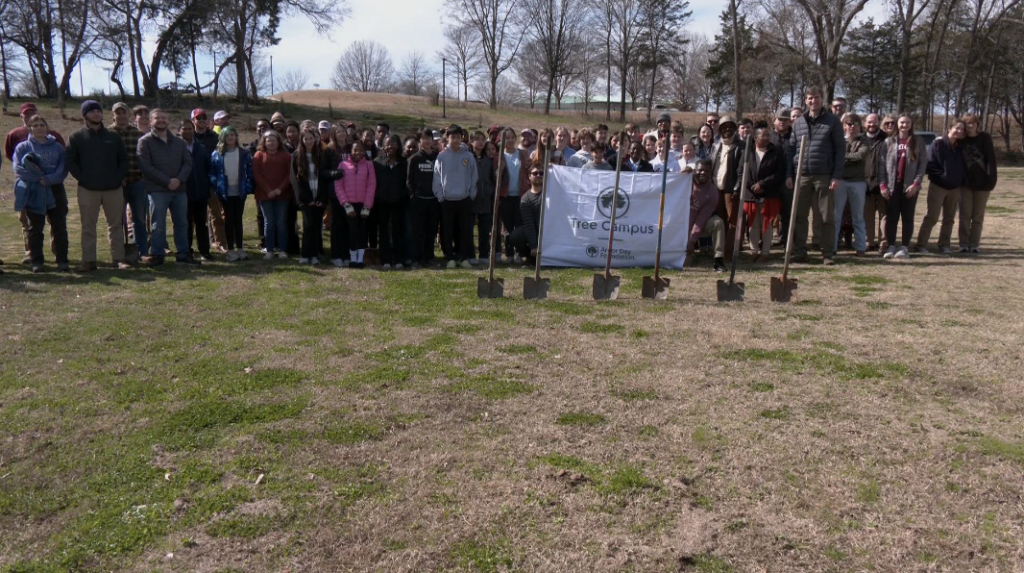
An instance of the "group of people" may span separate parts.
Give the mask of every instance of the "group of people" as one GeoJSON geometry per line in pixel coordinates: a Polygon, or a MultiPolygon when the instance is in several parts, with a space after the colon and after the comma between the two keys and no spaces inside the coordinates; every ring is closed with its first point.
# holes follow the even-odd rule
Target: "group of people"
{"type": "Polygon", "coordinates": [[[297,257],[302,264],[363,268],[368,254],[385,270],[434,265],[438,237],[447,268],[471,268],[490,256],[492,226],[501,230],[494,240],[506,263],[529,262],[536,256],[545,162],[581,169],[692,172],[689,259],[695,262],[698,250],[713,250],[715,270],[722,271],[742,212],[753,263],[768,262],[772,245],[784,246],[791,235],[796,262],[807,262],[810,250],[820,249],[824,265],[834,264],[845,215],[849,221],[846,243],[860,256],[876,248],[889,260],[928,250],[932,229],[942,219],[937,246],[942,253],[952,253],[952,227],[959,209],[959,252],[978,253],[986,201],[997,180],[993,143],[972,114],[951,122],[947,133],[927,147],[915,133],[912,116],[857,115],[838,97],[826,108],[820,88],[807,88],[803,108],[779,110],[772,124],[710,113],[694,138],[687,140],[682,125],[663,113],[647,133],[634,123],[617,134],[601,123],[592,129],[515,129],[497,126],[471,133],[455,124],[440,133],[426,130],[399,138],[385,122],[371,128],[287,120],[281,113],[256,121],[257,139],[245,145],[224,110],[210,116],[200,108],[172,126],[166,111],[116,103],[109,126],[99,103],[87,100],[80,108],[85,125],[65,142],[29,102],[20,107],[24,125],[8,133],[4,152],[14,165],[16,205],[24,229],[25,259],[35,273],[44,271],[44,225],[50,224],[51,246],[59,271],[69,271],[65,176],[78,180],[83,272],[96,270],[96,229],[101,209],[106,220],[112,262],[120,270],[139,262],[158,267],[167,258],[166,213],[171,213],[175,259],[191,266],[223,254],[229,263],[250,258],[242,241],[247,196],[255,195],[260,249],[265,259],[297,257]],[[929,180],[927,215],[913,243],[915,206],[926,175],[929,180]],[[796,206],[794,229],[789,229],[792,204],[796,206]]]}

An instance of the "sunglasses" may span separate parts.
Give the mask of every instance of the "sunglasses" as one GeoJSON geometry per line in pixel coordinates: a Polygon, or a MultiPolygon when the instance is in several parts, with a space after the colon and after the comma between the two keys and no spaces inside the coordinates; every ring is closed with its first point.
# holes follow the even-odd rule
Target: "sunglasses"
{"type": "Polygon", "coordinates": [[[843,125],[851,127],[858,125],[856,123],[852,122],[848,122],[843,125]]]}
{"type": "Polygon", "coordinates": [[[535,172],[531,172],[530,175],[534,177],[536,177],[543,176],[543,172],[537,171],[535,172]]]}
{"type": "Polygon", "coordinates": [[[710,120],[706,123],[713,124],[718,124],[720,120],[714,119],[710,120]]]}
{"type": "Polygon", "coordinates": [[[886,126],[893,126],[897,124],[894,122],[890,121],[888,122],[884,122],[883,125],[886,126]]]}

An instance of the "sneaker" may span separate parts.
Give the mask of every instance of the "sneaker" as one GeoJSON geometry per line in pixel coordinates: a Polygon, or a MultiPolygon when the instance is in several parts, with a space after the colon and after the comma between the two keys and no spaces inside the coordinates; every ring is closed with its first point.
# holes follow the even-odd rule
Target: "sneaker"
{"type": "Polygon", "coordinates": [[[117,270],[130,270],[134,268],[132,265],[124,261],[119,261],[114,265],[117,270]]]}
{"type": "Polygon", "coordinates": [[[835,265],[835,261],[833,258],[829,257],[824,257],[823,260],[823,265],[826,266],[831,266],[835,265]]]}
{"type": "Polygon", "coordinates": [[[391,266],[391,265],[386,263],[382,265],[382,270],[385,271],[390,271],[392,267],[391,266]]]}
{"type": "Polygon", "coordinates": [[[338,268],[345,266],[344,261],[341,259],[331,259],[331,264],[338,268]]]}
{"type": "Polygon", "coordinates": [[[192,256],[187,256],[187,257],[176,259],[176,262],[180,264],[193,265],[199,266],[198,265],[202,264],[192,256]]]}
{"type": "Polygon", "coordinates": [[[514,264],[522,264],[522,257],[518,254],[516,254],[513,260],[514,264]]]}
{"type": "Polygon", "coordinates": [[[861,250],[857,250],[855,254],[856,257],[861,257],[865,256],[865,251],[861,250]]]}
{"type": "Polygon", "coordinates": [[[952,254],[952,250],[949,246],[945,246],[940,249],[941,254],[946,255],[950,255],[952,254]]]}
{"type": "Polygon", "coordinates": [[[85,262],[83,261],[81,265],[77,270],[77,272],[82,273],[86,273],[93,272],[97,270],[97,266],[95,262],[85,262]]]}
{"type": "Polygon", "coordinates": [[[898,259],[906,259],[910,257],[907,247],[903,246],[895,253],[893,258],[898,259]]]}
{"type": "Polygon", "coordinates": [[[482,260],[479,258],[473,258],[468,260],[474,266],[482,264],[482,260]]]}
{"type": "Polygon", "coordinates": [[[163,265],[165,261],[164,257],[156,256],[147,256],[142,258],[142,262],[148,266],[153,267],[163,265]]]}
{"type": "Polygon", "coordinates": [[[287,253],[283,251],[281,251],[277,253],[277,257],[280,259],[288,259],[289,257],[287,253]]]}
{"type": "Polygon", "coordinates": [[[894,258],[897,252],[897,250],[895,246],[890,246],[885,252],[883,256],[883,259],[890,259],[894,258]]]}
{"type": "Polygon", "coordinates": [[[63,262],[58,264],[58,271],[62,273],[66,273],[71,272],[71,270],[70,266],[67,262],[63,262]]]}
{"type": "Polygon", "coordinates": [[[397,270],[402,270],[404,269],[404,265],[401,263],[396,263],[394,267],[396,271],[397,270]]]}
{"type": "Polygon", "coordinates": [[[300,257],[299,260],[299,264],[309,264],[310,260],[309,259],[304,257],[300,257]]]}
{"type": "Polygon", "coordinates": [[[726,266],[723,258],[715,258],[714,263],[714,271],[718,273],[724,273],[726,270],[726,266]]]}
{"type": "Polygon", "coordinates": [[[239,256],[240,260],[250,260],[250,257],[251,258],[249,254],[243,250],[239,249],[239,256]]]}
{"type": "Polygon", "coordinates": [[[348,266],[351,269],[355,269],[359,268],[359,264],[355,262],[350,262],[349,261],[348,266]]]}
{"type": "Polygon", "coordinates": [[[315,266],[319,264],[320,262],[318,257],[314,257],[310,259],[310,264],[311,266],[315,266]]]}
{"type": "Polygon", "coordinates": [[[262,246],[260,248],[260,252],[264,254],[268,254],[268,250],[266,247],[262,246]]]}
{"type": "Polygon", "coordinates": [[[929,254],[930,250],[926,247],[922,246],[918,246],[915,251],[920,254],[929,254]]]}
{"type": "Polygon", "coordinates": [[[199,260],[203,262],[212,262],[215,260],[214,256],[210,253],[204,253],[206,254],[201,254],[199,260]]]}
{"type": "Polygon", "coordinates": [[[22,260],[21,263],[23,265],[29,265],[32,263],[32,259],[30,255],[25,255],[22,260]]]}
{"type": "Polygon", "coordinates": [[[237,252],[233,250],[229,251],[226,255],[226,260],[229,262],[236,262],[239,260],[239,256],[237,252]]]}
{"type": "Polygon", "coordinates": [[[457,265],[456,261],[454,260],[449,260],[446,266],[447,269],[455,269],[457,265]]]}
{"type": "Polygon", "coordinates": [[[979,248],[977,247],[971,247],[970,249],[970,253],[973,254],[981,254],[979,248]]]}
{"type": "Polygon", "coordinates": [[[970,251],[969,247],[961,246],[958,251],[960,253],[969,253],[970,251]]]}
{"type": "Polygon", "coordinates": [[[464,269],[472,269],[474,268],[472,263],[468,260],[463,260],[461,264],[459,265],[464,269]]]}
{"type": "Polygon", "coordinates": [[[42,273],[44,270],[44,266],[41,264],[33,264],[30,270],[34,273],[42,273]]]}
{"type": "Polygon", "coordinates": [[[264,260],[271,260],[275,257],[274,256],[273,252],[271,252],[267,251],[264,255],[264,260]]]}

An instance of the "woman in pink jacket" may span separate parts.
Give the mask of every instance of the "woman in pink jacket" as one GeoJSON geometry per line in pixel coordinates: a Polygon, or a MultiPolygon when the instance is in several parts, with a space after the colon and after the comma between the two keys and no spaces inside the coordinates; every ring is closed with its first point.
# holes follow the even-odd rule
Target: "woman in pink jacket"
{"type": "Polygon", "coordinates": [[[367,235],[366,222],[372,208],[376,186],[376,178],[373,164],[366,159],[365,147],[360,140],[353,143],[350,156],[339,164],[344,176],[335,182],[335,190],[338,200],[349,218],[350,268],[364,268],[363,258],[366,247],[367,235]]]}

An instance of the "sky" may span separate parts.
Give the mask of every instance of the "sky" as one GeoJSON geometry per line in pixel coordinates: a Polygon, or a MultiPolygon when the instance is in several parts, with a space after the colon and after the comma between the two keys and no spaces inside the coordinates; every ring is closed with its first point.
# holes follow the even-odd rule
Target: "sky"
{"type": "MultiPolygon", "coordinates": [[[[402,63],[413,51],[418,50],[426,56],[431,66],[441,68],[436,54],[444,48],[441,16],[445,9],[443,0],[390,0],[384,8],[374,2],[350,2],[351,14],[342,24],[321,37],[308,20],[295,16],[285,17],[279,30],[280,43],[266,51],[267,56],[273,56],[273,62],[276,91],[282,91],[279,81],[290,68],[303,68],[311,78],[306,89],[313,89],[313,84],[320,84],[322,89],[330,89],[332,69],[345,48],[352,42],[358,40],[375,40],[389,49],[396,70],[401,68],[402,63]]],[[[718,25],[718,16],[725,7],[724,0],[690,0],[693,19],[686,29],[713,37],[718,25]]],[[[89,61],[82,67],[85,92],[90,93],[96,90],[109,90],[104,62],[89,61]]],[[[204,83],[208,77],[202,72],[214,70],[212,54],[204,54],[197,58],[201,79],[204,83]]],[[[173,73],[163,69],[160,78],[161,85],[174,81],[173,73]]],[[[146,58],[151,57],[151,45],[147,47],[146,58]]],[[[73,90],[77,92],[78,82],[73,82],[73,90]]],[[[222,60],[224,54],[218,54],[218,59],[222,60]]]]}

